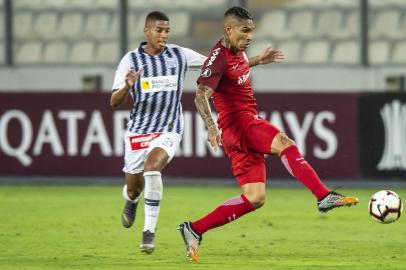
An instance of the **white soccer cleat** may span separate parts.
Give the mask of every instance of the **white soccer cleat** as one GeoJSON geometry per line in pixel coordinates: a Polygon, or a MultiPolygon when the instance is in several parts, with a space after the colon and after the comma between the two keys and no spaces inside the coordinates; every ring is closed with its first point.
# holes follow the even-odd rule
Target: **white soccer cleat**
{"type": "Polygon", "coordinates": [[[190,224],[192,224],[189,222],[185,222],[181,224],[180,224],[178,228],[185,243],[187,253],[187,257],[189,257],[190,261],[197,262],[199,261],[198,249],[202,240],[202,237],[195,232],[193,230],[190,224]]]}
{"type": "Polygon", "coordinates": [[[317,205],[320,212],[326,212],[333,209],[337,207],[348,206],[354,205],[358,203],[359,202],[358,198],[354,197],[348,197],[333,191],[330,191],[325,197],[318,201],[317,205]]]}

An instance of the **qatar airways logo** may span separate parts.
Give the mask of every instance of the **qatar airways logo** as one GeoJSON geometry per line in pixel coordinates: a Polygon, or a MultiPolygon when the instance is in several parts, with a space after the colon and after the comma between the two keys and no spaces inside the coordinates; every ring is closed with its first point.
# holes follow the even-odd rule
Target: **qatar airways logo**
{"type": "MultiPolygon", "coordinates": [[[[335,131],[330,127],[336,123],[336,115],[333,111],[306,112],[303,116],[296,112],[292,111],[280,112],[282,111],[274,111],[270,112],[262,111],[258,113],[261,118],[269,121],[282,130],[289,131],[301,152],[304,156],[309,155],[313,156],[318,159],[325,160],[333,158],[337,153],[339,146],[338,138],[335,131]]],[[[221,148],[215,153],[206,140],[207,131],[204,123],[199,114],[191,111],[183,111],[185,123],[184,135],[179,147],[176,152],[177,157],[203,158],[209,156],[215,158],[219,158],[225,156],[221,148]]],[[[215,122],[218,117],[214,113],[215,122]]]]}
{"type": "Polygon", "coordinates": [[[385,134],[384,150],[383,151],[382,156],[377,166],[377,170],[390,170],[397,169],[406,170],[406,104],[401,104],[400,100],[395,100],[390,103],[386,103],[380,111],[384,126],[385,134]]]}
{"type": "Polygon", "coordinates": [[[248,80],[250,74],[249,70],[248,73],[243,75],[238,78],[238,85],[240,85],[244,83],[248,80]]]}
{"type": "Polygon", "coordinates": [[[58,157],[67,156],[71,157],[80,156],[90,156],[93,148],[98,148],[101,155],[106,157],[111,156],[121,156],[123,153],[123,138],[126,131],[124,124],[128,118],[128,111],[115,111],[113,115],[113,127],[114,131],[112,135],[113,141],[111,141],[102,114],[99,110],[94,110],[89,114],[82,110],[61,110],[57,112],[53,112],[50,110],[45,110],[39,123],[38,127],[26,112],[19,110],[9,110],[0,116],[0,151],[7,156],[16,158],[24,167],[30,166],[36,158],[40,158],[43,154],[45,146],[50,148],[52,157],[58,157]],[[21,131],[20,137],[17,141],[11,142],[9,132],[13,121],[21,131]],[[84,132],[84,136],[79,136],[80,131],[84,132]],[[62,131],[67,132],[62,136],[62,131]],[[83,125],[87,126],[83,131],[83,125]],[[66,140],[61,139],[65,136],[66,140]]]}

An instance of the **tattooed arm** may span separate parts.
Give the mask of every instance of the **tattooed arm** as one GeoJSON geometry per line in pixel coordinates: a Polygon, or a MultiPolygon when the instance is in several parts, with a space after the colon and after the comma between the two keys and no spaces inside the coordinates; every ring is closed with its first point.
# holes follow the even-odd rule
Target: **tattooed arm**
{"type": "Polygon", "coordinates": [[[205,85],[199,84],[198,88],[196,92],[195,103],[197,109],[200,115],[203,120],[208,131],[208,140],[210,143],[215,152],[221,144],[221,139],[219,131],[211,113],[211,110],[208,98],[209,99],[213,93],[213,89],[205,85]]]}

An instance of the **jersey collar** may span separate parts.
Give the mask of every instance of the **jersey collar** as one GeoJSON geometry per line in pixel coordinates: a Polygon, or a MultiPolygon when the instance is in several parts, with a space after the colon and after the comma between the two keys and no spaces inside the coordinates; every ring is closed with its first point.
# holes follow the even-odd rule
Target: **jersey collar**
{"type": "Polygon", "coordinates": [[[138,48],[141,53],[144,53],[150,56],[158,56],[163,54],[168,48],[166,45],[164,49],[160,54],[156,55],[151,55],[145,52],[144,50],[145,46],[146,48],[147,42],[143,41],[145,42],[141,42],[139,46],[139,48],[138,48]]]}

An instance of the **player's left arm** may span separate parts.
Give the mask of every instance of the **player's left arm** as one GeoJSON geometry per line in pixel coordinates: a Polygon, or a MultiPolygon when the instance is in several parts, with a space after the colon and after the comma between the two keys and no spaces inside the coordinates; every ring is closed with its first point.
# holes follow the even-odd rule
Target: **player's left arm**
{"type": "Polygon", "coordinates": [[[188,48],[182,47],[181,48],[182,50],[185,55],[187,63],[188,69],[191,70],[200,70],[204,62],[206,61],[207,57],[195,51],[188,48]]]}
{"type": "Polygon", "coordinates": [[[262,65],[272,63],[279,63],[284,59],[284,55],[282,51],[273,49],[271,45],[270,45],[264,49],[259,55],[252,57],[249,58],[249,63],[250,67],[256,66],[257,65],[262,65]]]}

